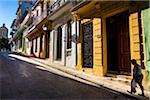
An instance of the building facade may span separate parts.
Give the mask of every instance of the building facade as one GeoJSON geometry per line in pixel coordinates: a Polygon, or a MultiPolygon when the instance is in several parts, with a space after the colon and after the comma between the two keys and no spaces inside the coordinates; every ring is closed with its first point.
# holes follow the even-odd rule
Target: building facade
{"type": "MultiPolygon", "coordinates": [[[[142,22],[143,18],[141,16],[142,12],[143,12],[149,9],[148,2],[148,1],[143,2],[117,1],[107,2],[109,1],[93,1],[89,2],[83,2],[79,4],[72,9],[72,13],[80,23],[80,31],[78,47],[78,58],[77,68],[82,71],[88,73],[93,74],[99,76],[107,76],[111,74],[113,76],[117,77],[117,75],[122,75],[131,77],[132,72],[132,68],[133,68],[130,62],[131,59],[136,59],[138,63],[142,66],[144,75],[144,79],[146,82],[149,77],[147,76],[147,72],[149,68],[149,64],[147,64],[144,57],[146,57],[146,53],[144,47],[144,34],[142,31],[144,26],[144,24],[142,28],[142,22]]],[[[147,34],[149,34],[148,31],[147,34]]]]}
{"type": "MultiPolygon", "coordinates": [[[[131,78],[132,70],[133,66],[129,63],[131,59],[136,59],[138,63],[142,66],[144,75],[145,83],[148,79],[147,72],[149,72],[149,41],[149,23],[146,21],[149,20],[149,5],[148,1],[87,1],[53,0],[36,0],[33,4],[31,9],[26,15],[20,23],[23,28],[17,28],[16,36],[20,37],[23,42],[21,48],[22,52],[28,55],[43,59],[47,61],[47,64],[53,63],[62,65],[77,70],[100,77],[104,77],[109,75],[117,77],[117,75],[122,75],[131,78]],[[19,35],[20,32],[23,35],[19,35]]],[[[16,41],[16,45],[20,44],[16,41]]],[[[19,39],[13,38],[17,41],[19,39]]],[[[19,7],[17,13],[19,13],[19,7]]]]}
{"type": "Polygon", "coordinates": [[[52,21],[52,29],[50,35],[51,33],[51,45],[52,47],[50,53],[51,53],[51,57],[54,62],[54,63],[58,63],[65,66],[76,69],[76,55],[77,57],[76,50],[76,43],[72,41],[72,36],[76,36],[76,32],[77,24],[74,20],[74,19],[71,13],[70,9],[73,8],[72,2],[71,2],[67,0],[56,0],[50,7],[49,11],[48,20],[52,21]]]}
{"type": "Polygon", "coordinates": [[[30,16],[27,19],[26,24],[24,24],[28,26],[27,29],[25,29],[23,37],[25,38],[26,44],[26,54],[30,55],[43,59],[48,60],[48,63],[52,62],[55,63],[70,67],[76,69],[77,57],[77,47],[76,42],[73,42],[72,40],[72,36],[76,37],[76,31],[78,23],[76,22],[75,22],[74,18],[71,13],[70,9],[73,8],[74,5],[70,1],[66,0],[40,0],[36,0],[34,5],[33,6],[31,12],[26,16],[30,16]]]}
{"type": "Polygon", "coordinates": [[[16,13],[16,17],[12,24],[11,29],[12,27],[13,40],[12,40],[14,44],[15,51],[22,52],[24,47],[24,41],[22,37],[23,37],[23,32],[26,28],[26,26],[24,24],[24,20],[30,10],[32,6],[33,5],[31,0],[27,1],[22,0],[18,0],[18,7],[16,13]]]}

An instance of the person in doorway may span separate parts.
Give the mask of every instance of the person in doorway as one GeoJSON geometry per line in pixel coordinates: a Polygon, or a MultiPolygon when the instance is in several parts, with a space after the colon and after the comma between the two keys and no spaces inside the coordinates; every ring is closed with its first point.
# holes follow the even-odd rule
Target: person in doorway
{"type": "Polygon", "coordinates": [[[135,59],[132,59],[131,62],[134,66],[133,71],[133,77],[131,81],[131,92],[127,91],[132,94],[132,93],[136,93],[136,84],[137,82],[140,87],[142,94],[140,94],[138,95],[144,96],[144,87],[142,86],[142,82],[143,78],[142,69],[140,65],[138,64],[137,63],[135,59]]]}

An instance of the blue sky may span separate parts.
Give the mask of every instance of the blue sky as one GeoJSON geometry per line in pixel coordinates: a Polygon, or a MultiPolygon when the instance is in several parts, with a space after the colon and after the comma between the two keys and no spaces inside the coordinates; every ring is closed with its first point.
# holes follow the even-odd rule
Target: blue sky
{"type": "Polygon", "coordinates": [[[14,18],[16,17],[16,12],[18,5],[18,0],[0,0],[0,25],[1,27],[3,23],[5,23],[7,28],[8,28],[9,32],[8,35],[10,33],[11,29],[10,27],[14,18]]]}

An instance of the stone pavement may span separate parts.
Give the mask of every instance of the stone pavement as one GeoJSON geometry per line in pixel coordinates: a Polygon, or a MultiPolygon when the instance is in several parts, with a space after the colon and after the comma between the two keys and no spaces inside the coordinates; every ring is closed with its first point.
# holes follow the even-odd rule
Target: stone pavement
{"type": "Polygon", "coordinates": [[[137,91],[137,93],[133,95],[131,95],[126,91],[129,90],[130,90],[130,83],[129,85],[130,80],[124,80],[124,82],[120,81],[118,81],[118,79],[107,77],[99,77],[81,72],[77,70],[69,68],[65,66],[59,65],[61,64],[52,63],[48,63],[48,61],[46,60],[30,57],[24,57],[19,55],[11,54],[8,56],[12,57],[22,60],[26,61],[27,62],[39,65],[39,67],[40,67],[49,71],[51,71],[55,69],[56,70],[62,71],[62,73],[59,72],[59,74],[65,77],[71,78],[76,80],[79,81],[98,87],[104,87],[109,89],[115,91],[125,94],[125,95],[135,97],[139,99],[148,99],[148,96],[150,96],[150,90],[149,92],[146,88],[145,91],[144,90],[145,94],[146,97],[139,96],[138,94],[142,93],[141,92],[138,86],[137,91]],[[81,80],[79,79],[84,79],[82,80],[81,80]],[[85,80],[86,81],[82,81],[84,80],[85,80]],[[69,77],[68,75],[69,73],[69,77]],[[70,76],[71,74],[71,77],[70,76]]]}

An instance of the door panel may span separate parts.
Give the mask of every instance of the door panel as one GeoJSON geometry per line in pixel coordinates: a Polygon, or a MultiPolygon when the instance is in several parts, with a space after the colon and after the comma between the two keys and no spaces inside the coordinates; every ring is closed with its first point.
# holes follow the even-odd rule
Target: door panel
{"type": "Polygon", "coordinates": [[[128,23],[129,25],[128,16],[128,12],[124,12],[119,14],[118,14],[114,16],[107,18],[106,22],[107,26],[106,25],[107,29],[107,43],[108,41],[107,45],[108,51],[107,50],[108,54],[108,70],[116,71],[120,72],[122,71],[126,72],[130,72],[131,67],[130,66],[130,47],[129,42],[130,44],[129,39],[129,27],[128,23]]]}
{"type": "Polygon", "coordinates": [[[50,45],[49,47],[50,43],[50,31],[47,31],[46,36],[46,58],[49,58],[49,49],[50,45]]]}
{"type": "Polygon", "coordinates": [[[130,48],[129,41],[129,27],[128,22],[129,24],[128,17],[128,13],[123,13],[121,17],[120,15],[121,18],[119,19],[123,21],[119,21],[121,22],[120,29],[121,30],[120,33],[120,41],[121,45],[120,43],[121,50],[120,55],[121,61],[120,62],[121,64],[119,68],[120,68],[120,71],[125,71],[130,72],[131,67],[130,66],[130,58],[129,60],[130,56],[129,53],[130,55],[130,50],[129,46],[130,48]]]}
{"type": "Polygon", "coordinates": [[[62,30],[61,25],[59,28],[58,26],[57,32],[58,30],[57,39],[57,60],[61,60],[62,56],[62,30]]]}

